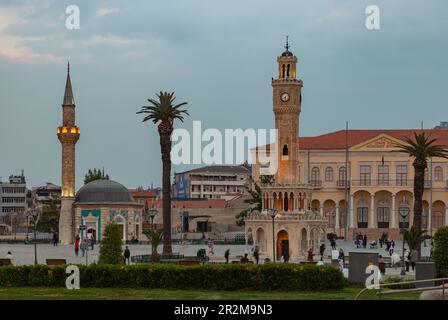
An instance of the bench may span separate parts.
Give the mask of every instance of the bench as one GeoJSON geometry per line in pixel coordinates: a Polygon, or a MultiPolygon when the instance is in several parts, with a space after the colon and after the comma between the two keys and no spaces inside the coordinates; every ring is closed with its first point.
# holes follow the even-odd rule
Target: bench
{"type": "Polygon", "coordinates": [[[199,261],[195,260],[179,260],[178,263],[178,265],[188,266],[195,265],[199,265],[200,263],[199,261]]]}
{"type": "Polygon", "coordinates": [[[66,259],[46,259],[46,263],[48,266],[61,265],[65,265],[66,263],[66,259]]]}
{"type": "Polygon", "coordinates": [[[3,266],[12,265],[12,263],[11,259],[7,258],[0,258],[0,266],[3,266]]]}

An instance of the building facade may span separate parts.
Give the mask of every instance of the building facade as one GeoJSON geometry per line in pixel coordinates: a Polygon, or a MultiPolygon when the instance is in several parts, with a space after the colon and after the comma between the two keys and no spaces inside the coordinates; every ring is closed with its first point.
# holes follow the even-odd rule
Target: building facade
{"type": "MultiPolygon", "coordinates": [[[[278,131],[278,169],[273,184],[262,185],[263,213],[250,214],[246,229],[262,247],[266,241],[266,231],[253,223],[253,216],[269,220],[263,212],[272,209],[293,213],[297,209],[307,209],[325,220],[327,231],[349,239],[358,234],[366,234],[371,239],[378,239],[384,232],[394,238],[399,237],[400,228],[411,228],[413,219],[413,179],[414,175],[413,160],[406,154],[397,151],[399,144],[419,133],[423,132],[435,139],[437,144],[448,146],[448,131],[443,123],[434,129],[384,130],[343,130],[312,137],[299,137],[297,133],[300,118],[302,81],[295,79],[295,58],[287,53],[278,58],[279,66],[279,79],[272,80],[275,126],[278,131]]],[[[431,235],[440,227],[448,224],[448,159],[434,158],[430,161],[425,177],[423,226],[431,235]]],[[[301,231],[294,230],[295,240],[315,249],[309,229],[301,231]]],[[[260,183],[265,165],[258,158],[253,169],[253,181],[260,183]]],[[[274,145],[259,147],[253,151],[274,149],[274,145]]],[[[283,227],[279,223],[274,226],[276,230],[283,227]]]]}
{"type": "Polygon", "coordinates": [[[48,182],[44,185],[32,188],[31,192],[32,196],[32,202],[34,207],[41,208],[47,208],[54,204],[57,209],[60,209],[61,203],[61,186],[56,185],[48,182]]]}
{"type": "Polygon", "coordinates": [[[250,167],[243,165],[234,166],[212,165],[179,173],[175,173],[173,192],[174,197],[179,199],[198,198],[220,199],[229,200],[239,196],[244,193],[248,185],[248,182],[251,177],[250,167]]]}
{"type": "Polygon", "coordinates": [[[19,175],[10,175],[8,181],[9,182],[0,182],[0,213],[1,221],[6,224],[11,226],[14,224],[16,225],[21,222],[25,221],[25,213],[27,209],[27,205],[28,191],[26,185],[26,180],[23,172],[19,175]]]}

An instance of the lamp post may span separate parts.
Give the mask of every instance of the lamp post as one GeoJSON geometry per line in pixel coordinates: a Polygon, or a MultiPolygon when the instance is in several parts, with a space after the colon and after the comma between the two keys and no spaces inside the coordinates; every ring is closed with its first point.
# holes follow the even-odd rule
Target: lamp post
{"type": "Polygon", "coordinates": [[[154,230],[154,219],[158,211],[155,209],[150,209],[148,212],[151,219],[151,229],[154,230]]]}
{"type": "Polygon", "coordinates": [[[37,247],[36,230],[37,224],[40,216],[40,212],[36,209],[31,209],[27,215],[33,219],[34,233],[33,231],[34,237],[34,252],[35,260],[34,264],[36,265],[38,264],[37,257],[37,247]]]}
{"type": "Polygon", "coordinates": [[[402,219],[403,226],[402,230],[403,236],[402,255],[403,262],[402,265],[402,269],[400,274],[401,276],[405,276],[406,275],[405,266],[405,252],[404,254],[405,248],[405,234],[406,218],[408,215],[408,210],[404,210],[400,212],[400,215],[402,219]]]}
{"type": "Polygon", "coordinates": [[[273,262],[276,262],[275,249],[275,218],[277,211],[277,209],[268,209],[268,211],[272,219],[272,233],[273,257],[273,262]]]}

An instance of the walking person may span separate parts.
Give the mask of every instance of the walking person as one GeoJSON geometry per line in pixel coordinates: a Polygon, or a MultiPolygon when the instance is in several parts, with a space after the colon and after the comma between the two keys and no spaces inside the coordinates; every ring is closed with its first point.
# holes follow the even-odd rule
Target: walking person
{"type": "Polygon", "coordinates": [[[76,237],[75,240],[74,244],[75,254],[77,256],[79,255],[79,251],[80,243],[79,237],[76,237]]]}
{"type": "Polygon", "coordinates": [[[406,269],[406,272],[409,272],[410,260],[410,254],[409,250],[405,249],[404,252],[404,261],[406,269]]]}
{"type": "Polygon", "coordinates": [[[86,249],[88,248],[87,242],[87,238],[84,238],[81,242],[80,246],[82,257],[84,257],[86,249]]]}
{"type": "Polygon", "coordinates": [[[325,245],[323,242],[320,247],[320,253],[321,259],[319,260],[323,261],[323,258],[325,250],[325,245]]]}
{"type": "Polygon", "coordinates": [[[57,232],[54,232],[53,235],[53,246],[57,246],[58,244],[58,236],[57,232]]]}
{"type": "Polygon", "coordinates": [[[367,245],[367,235],[364,235],[363,240],[363,248],[365,249],[367,245]]]}
{"type": "Polygon", "coordinates": [[[338,258],[341,269],[343,269],[345,264],[345,254],[342,248],[339,250],[339,254],[338,258]]]}
{"type": "Polygon", "coordinates": [[[8,250],[6,257],[5,255],[5,259],[9,259],[11,263],[12,264],[13,264],[13,260],[14,260],[12,253],[9,251],[8,250]]]}
{"type": "Polygon", "coordinates": [[[226,261],[225,263],[229,263],[230,249],[227,249],[225,252],[224,256],[226,261]]]}
{"type": "Polygon", "coordinates": [[[126,246],[124,252],[124,260],[125,264],[130,264],[130,257],[131,253],[128,246],[126,246]]]}
{"type": "Polygon", "coordinates": [[[287,250],[284,250],[282,254],[283,260],[286,264],[289,260],[289,255],[287,250]]]}
{"type": "Polygon", "coordinates": [[[337,250],[336,247],[336,243],[335,238],[332,238],[331,243],[332,250],[337,250]]]}
{"type": "Polygon", "coordinates": [[[307,258],[308,262],[313,262],[314,252],[313,254],[313,249],[311,248],[310,247],[307,253],[307,258]]]}

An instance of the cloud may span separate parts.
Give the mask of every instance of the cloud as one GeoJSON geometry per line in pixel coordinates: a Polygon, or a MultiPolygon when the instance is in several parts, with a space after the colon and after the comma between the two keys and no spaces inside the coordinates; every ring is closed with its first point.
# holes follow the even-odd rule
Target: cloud
{"type": "Polygon", "coordinates": [[[0,56],[2,56],[12,60],[18,60],[27,62],[46,61],[58,62],[63,59],[51,53],[39,53],[34,51],[31,47],[31,43],[33,43],[46,40],[46,37],[35,37],[37,36],[29,37],[14,35],[10,34],[8,31],[19,26],[28,24],[21,13],[26,13],[30,11],[29,6],[24,7],[19,7],[15,9],[1,8],[0,13],[0,56]]]}
{"type": "Polygon", "coordinates": [[[101,17],[110,15],[118,13],[120,11],[116,8],[100,8],[96,11],[96,15],[101,17]]]}

